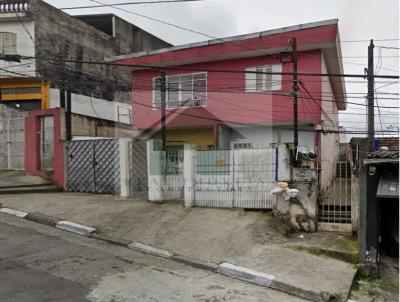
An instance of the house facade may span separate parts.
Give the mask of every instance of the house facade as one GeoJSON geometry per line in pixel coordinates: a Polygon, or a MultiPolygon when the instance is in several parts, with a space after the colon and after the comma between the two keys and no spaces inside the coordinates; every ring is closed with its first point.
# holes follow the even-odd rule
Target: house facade
{"type": "Polygon", "coordinates": [[[0,0],[0,55],[18,55],[22,57],[19,61],[11,60],[0,60],[0,85],[2,101],[10,106],[28,110],[60,107],[60,88],[70,89],[72,93],[72,111],[83,115],[115,121],[122,117],[124,123],[130,123],[130,119],[126,117],[130,111],[130,74],[124,70],[116,70],[102,65],[84,64],[80,61],[102,61],[104,57],[160,48],[171,46],[170,44],[124,20],[112,14],[72,16],[40,0],[26,0],[20,1],[0,0]]]}
{"type": "Polygon", "coordinates": [[[159,82],[160,71],[155,68],[148,69],[145,65],[165,68],[167,87],[166,97],[167,119],[167,146],[179,147],[185,144],[195,144],[201,149],[251,148],[281,143],[293,144],[293,100],[292,96],[293,64],[281,62],[280,53],[287,51],[290,39],[296,37],[298,45],[298,72],[318,74],[319,76],[298,76],[301,82],[298,101],[299,145],[307,153],[314,153],[317,157],[316,166],[321,172],[320,178],[322,187],[327,187],[334,172],[339,149],[338,122],[338,110],[346,110],[345,88],[343,80],[323,75],[343,73],[337,20],[328,20],[251,34],[167,48],[155,51],[143,52],[114,58],[114,64],[132,64],[132,95],[133,123],[140,129],[152,129],[155,138],[159,137],[161,97],[159,82]]]}

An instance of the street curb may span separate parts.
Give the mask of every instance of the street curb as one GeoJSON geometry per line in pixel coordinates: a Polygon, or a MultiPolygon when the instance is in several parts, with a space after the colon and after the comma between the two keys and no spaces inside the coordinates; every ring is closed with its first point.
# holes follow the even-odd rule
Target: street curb
{"type": "Polygon", "coordinates": [[[170,258],[174,255],[173,253],[166,250],[155,247],[154,247],[137,242],[131,242],[127,247],[131,249],[149,254],[165,258],[170,258]]]}
{"type": "Polygon", "coordinates": [[[68,221],[58,221],[55,227],[60,229],[64,230],[77,234],[85,236],[88,236],[96,231],[95,228],[94,228],[76,223],[68,221]]]}
{"type": "Polygon", "coordinates": [[[281,281],[274,276],[261,272],[227,263],[223,263],[218,266],[216,272],[221,274],[238,279],[251,283],[256,284],[270,288],[279,291],[298,297],[317,302],[324,301],[341,301],[338,296],[330,293],[319,293],[308,290],[303,289],[281,281]]]}
{"type": "Polygon", "coordinates": [[[276,276],[266,274],[242,267],[238,266],[228,263],[223,263],[218,266],[217,271],[222,274],[249,282],[265,286],[266,287],[272,287],[272,283],[276,276]]]}
{"type": "Polygon", "coordinates": [[[25,212],[8,208],[0,208],[0,213],[2,213],[12,215],[21,218],[25,218],[28,214],[29,213],[25,212]]]}
{"type": "Polygon", "coordinates": [[[127,248],[131,241],[129,241],[122,239],[110,238],[110,237],[95,233],[93,233],[88,237],[99,240],[106,242],[110,244],[121,246],[127,248]]]}
{"type": "Polygon", "coordinates": [[[217,264],[205,262],[193,259],[191,259],[185,256],[181,255],[175,255],[170,258],[170,259],[178,263],[179,263],[194,267],[195,268],[204,270],[212,272],[217,272],[218,265],[217,264]]]}
{"type": "Polygon", "coordinates": [[[192,259],[182,255],[178,255],[166,250],[136,242],[132,242],[121,239],[112,238],[102,235],[97,234],[95,228],[68,221],[59,221],[52,217],[38,213],[29,213],[8,208],[0,208],[0,213],[11,215],[37,223],[53,227],[87,237],[103,241],[113,245],[117,245],[154,256],[165,258],[178,263],[211,272],[220,274],[254,284],[266,287],[298,297],[313,301],[342,301],[341,296],[329,293],[318,293],[300,288],[284,282],[277,280],[275,276],[227,263],[223,263],[219,265],[212,263],[204,262],[196,259],[192,259]]]}
{"type": "Polygon", "coordinates": [[[25,217],[27,220],[42,224],[55,227],[58,221],[58,220],[54,218],[43,214],[32,212],[33,213],[28,213],[25,217]]]}

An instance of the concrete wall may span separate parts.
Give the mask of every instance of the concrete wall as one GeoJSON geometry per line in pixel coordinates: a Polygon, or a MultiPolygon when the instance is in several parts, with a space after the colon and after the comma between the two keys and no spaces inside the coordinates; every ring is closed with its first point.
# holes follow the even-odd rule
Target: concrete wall
{"type": "MultiPolygon", "coordinates": [[[[321,149],[320,153],[321,159],[321,174],[320,185],[323,192],[331,183],[336,171],[336,164],[338,160],[339,152],[339,135],[336,133],[321,133],[321,149]]],[[[322,101],[321,106],[326,115],[321,111],[321,124],[324,130],[338,130],[338,112],[333,93],[333,92],[329,77],[322,77],[322,99],[330,101],[322,101]]],[[[322,61],[322,73],[327,73],[327,71],[324,58],[322,61]]]]}
{"type": "Polygon", "coordinates": [[[117,49],[120,53],[118,54],[126,54],[126,49],[129,49],[133,53],[147,50],[164,48],[172,45],[151,34],[121,18],[113,14],[108,13],[106,14],[74,15],[73,17],[84,22],[109,35],[114,38],[117,49]]]}
{"type": "Polygon", "coordinates": [[[102,137],[125,138],[135,138],[139,136],[141,132],[131,126],[127,125],[118,124],[105,120],[86,116],[77,114],[72,114],[72,137],[102,137]]]}
{"type": "MultiPolygon", "coordinates": [[[[50,61],[47,59],[38,59],[37,64],[38,72],[43,76],[52,80],[52,87],[63,85],[68,88],[79,94],[89,95],[105,99],[114,100],[114,91],[129,91],[129,84],[123,81],[128,79],[125,73],[119,72],[117,73],[107,66],[102,65],[84,64],[77,62],[63,62],[64,60],[89,61],[101,61],[104,57],[113,55],[119,53],[117,47],[113,38],[89,25],[76,19],[48,4],[39,0],[32,0],[31,5],[35,24],[36,40],[35,48],[37,57],[42,58],[60,58],[60,61],[50,61]]],[[[121,49],[121,52],[129,52],[129,49],[121,49]]]]}
{"type": "MultiPolygon", "coordinates": [[[[73,93],[71,94],[72,112],[90,117],[92,117],[127,124],[132,124],[132,120],[129,114],[131,114],[131,106],[123,102],[110,102],[106,100],[73,93]]],[[[50,89],[49,104],[49,108],[58,108],[60,104],[60,94],[59,89],[50,89]]]]}

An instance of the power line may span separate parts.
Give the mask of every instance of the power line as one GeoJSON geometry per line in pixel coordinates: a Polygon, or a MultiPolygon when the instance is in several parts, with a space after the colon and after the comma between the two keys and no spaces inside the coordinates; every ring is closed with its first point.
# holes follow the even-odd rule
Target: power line
{"type": "MultiPolygon", "coordinates": [[[[149,69],[156,70],[177,70],[196,71],[205,72],[228,73],[257,74],[280,75],[293,75],[293,72],[266,72],[245,70],[223,69],[214,69],[206,68],[200,69],[200,68],[177,66],[161,66],[153,65],[135,64],[119,63],[101,62],[82,60],[57,60],[62,62],[71,63],[76,63],[97,65],[116,66],[132,67],[149,69]]],[[[300,76],[325,77],[338,77],[361,78],[367,77],[363,74],[339,74],[317,73],[312,73],[298,72],[297,74],[300,76]]],[[[399,75],[374,75],[375,78],[390,79],[399,79],[400,77],[399,75]]],[[[21,59],[34,59],[38,57],[25,56],[21,56],[21,59]]],[[[46,58],[40,58],[38,59],[51,61],[56,59],[46,58]]]]}
{"type": "Polygon", "coordinates": [[[87,6],[64,7],[57,9],[64,10],[68,10],[85,9],[89,9],[105,7],[122,6],[132,5],[153,4],[163,4],[174,3],[195,2],[201,2],[206,0],[157,0],[159,1],[155,1],[135,2],[127,2],[111,4],[103,4],[87,6]]]}
{"type": "MultiPolygon", "coordinates": [[[[245,126],[262,126],[261,124],[243,123],[232,121],[223,121],[219,119],[201,116],[196,115],[177,111],[170,111],[170,115],[175,114],[187,116],[202,119],[213,121],[222,122],[229,125],[229,124],[245,126]]],[[[338,133],[359,134],[365,134],[368,132],[364,131],[347,131],[331,130],[327,129],[329,130],[324,130],[321,132],[326,133],[338,133]]],[[[132,102],[135,104],[145,107],[155,109],[152,105],[150,105],[135,101],[132,102]]],[[[378,130],[377,133],[400,133],[397,131],[393,131],[389,130],[381,131],[378,130]]],[[[305,129],[300,129],[301,131],[310,132],[317,132],[317,130],[305,129]]],[[[285,129],[289,130],[293,130],[293,129],[289,127],[285,127],[285,129]]]]}

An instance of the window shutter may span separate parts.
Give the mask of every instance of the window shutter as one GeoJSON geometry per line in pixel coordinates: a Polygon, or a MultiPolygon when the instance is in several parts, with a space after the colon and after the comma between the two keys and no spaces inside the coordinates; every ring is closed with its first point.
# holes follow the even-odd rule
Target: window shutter
{"type": "MultiPolygon", "coordinates": [[[[255,92],[256,90],[256,74],[254,73],[246,73],[245,76],[245,91],[248,92],[255,92]]],[[[248,68],[247,67],[246,72],[255,72],[256,70],[255,66],[254,68],[248,68]]]]}
{"type": "MultiPolygon", "coordinates": [[[[272,82],[273,84],[271,88],[273,88],[270,90],[281,90],[282,86],[282,75],[280,74],[273,74],[272,77],[272,82]]],[[[282,66],[281,64],[277,64],[272,66],[272,72],[282,73],[282,66]]]]}

